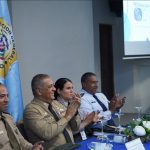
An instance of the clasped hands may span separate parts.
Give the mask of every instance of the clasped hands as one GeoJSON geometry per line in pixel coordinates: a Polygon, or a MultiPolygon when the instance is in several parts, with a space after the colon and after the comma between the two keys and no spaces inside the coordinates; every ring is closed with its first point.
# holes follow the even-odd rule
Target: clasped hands
{"type": "Polygon", "coordinates": [[[71,100],[70,99],[69,104],[66,111],[65,118],[69,120],[75,115],[80,105],[80,95],[78,93],[74,93],[71,100]]]}
{"type": "Polygon", "coordinates": [[[44,150],[44,148],[42,144],[44,143],[44,141],[40,141],[38,142],[37,142],[33,145],[32,150],[44,150]]]}

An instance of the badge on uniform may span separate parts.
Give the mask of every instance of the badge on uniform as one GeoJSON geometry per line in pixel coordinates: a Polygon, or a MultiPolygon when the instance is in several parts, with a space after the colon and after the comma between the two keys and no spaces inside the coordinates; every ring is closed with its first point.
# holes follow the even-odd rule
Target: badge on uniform
{"type": "Polygon", "coordinates": [[[0,134],[3,134],[5,132],[2,130],[1,129],[0,134]]]}
{"type": "Polygon", "coordinates": [[[80,133],[82,140],[86,140],[87,138],[85,131],[83,130],[84,131],[80,131],[80,133]]]}

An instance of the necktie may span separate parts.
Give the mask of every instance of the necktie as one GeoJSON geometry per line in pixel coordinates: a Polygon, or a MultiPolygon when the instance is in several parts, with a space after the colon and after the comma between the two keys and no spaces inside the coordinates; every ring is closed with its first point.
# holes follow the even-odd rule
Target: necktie
{"type": "Polygon", "coordinates": [[[107,107],[100,101],[96,95],[93,95],[93,96],[102,108],[104,110],[102,111],[107,111],[107,107]]]}
{"type": "MultiPolygon", "coordinates": [[[[93,95],[93,96],[97,101],[102,108],[104,112],[108,110],[106,106],[100,101],[96,95],[93,95]]],[[[112,126],[116,126],[112,118],[111,119],[107,121],[107,124],[112,126]]]]}
{"type": "Polygon", "coordinates": [[[14,133],[13,132],[12,128],[11,127],[4,116],[1,117],[1,118],[5,125],[6,129],[9,139],[10,143],[14,150],[21,150],[19,143],[14,133]]]}
{"type": "MultiPolygon", "coordinates": [[[[60,119],[56,113],[53,109],[51,104],[50,103],[48,108],[49,110],[53,115],[56,121],[59,121],[60,119]]],[[[72,141],[68,132],[64,127],[63,133],[65,138],[67,142],[68,143],[72,143],[72,141]]]]}

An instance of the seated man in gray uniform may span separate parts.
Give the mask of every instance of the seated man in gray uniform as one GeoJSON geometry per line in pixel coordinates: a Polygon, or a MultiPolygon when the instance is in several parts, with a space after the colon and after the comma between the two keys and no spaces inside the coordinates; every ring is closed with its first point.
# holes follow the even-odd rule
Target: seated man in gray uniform
{"type": "Polygon", "coordinates": [[[8,114],[3,111],[5,111],[7,110],[8,102],[8,93],[6,87],[2,84],[0,82],[0,149],[3,150],[43,150],[43,146],[41,144],[44,142],[39,142],[34,145],[33,145],[25,140],[14,123],[12,117],[8,114]]]}
{"type": "MultiPolygon", "coordinates": [[[[81,104],[79,110],[80,115],[83,120],[89,113],[90,113],[94,111],[97,112],[99,112],[102,117],[103,115],[103,125],[115,125],[113,120],[112,118],[112,114],[117,111],[123,106],[125,101],[125,97],[121,98],[116,96],[113,97],[111,101],[109,101],[103,93],[101,93],[97,92],[98,86],[98,82],[95,74],[91,72],[86,72],[88,73],[83,74],[81,78],[82,89],[81,90],[81,104]]],[[[92,128],[100,128],[101,124],[97,123],[96,123],[92,125],[92,128]]]]}

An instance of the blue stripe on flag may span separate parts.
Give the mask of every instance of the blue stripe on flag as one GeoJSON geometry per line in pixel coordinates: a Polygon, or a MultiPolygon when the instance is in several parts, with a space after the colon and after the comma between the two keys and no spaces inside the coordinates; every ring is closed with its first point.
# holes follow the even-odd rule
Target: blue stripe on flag
{"type": "Polygon", "coordinates": [[[7,4],[7,0],[0,0],[0,17],[6,18],[5,19],[5,21],[10,25],[11,25],[10,16],[9,17],[9,12],[7,4]]]}
{"type": "Polygon", "coordinates": [[[17,60],[14,64],[12,64],[11,68],[8,73],[5,79],[5,83],[7,88],[9,92],[9,103],[8,110],[10,114],[12,114],[13,117],[15,121],[18,121],[22,119],[23,115],[23,106],[22,95],[20,79],[19,74],[19,65],[17,60]]]}

